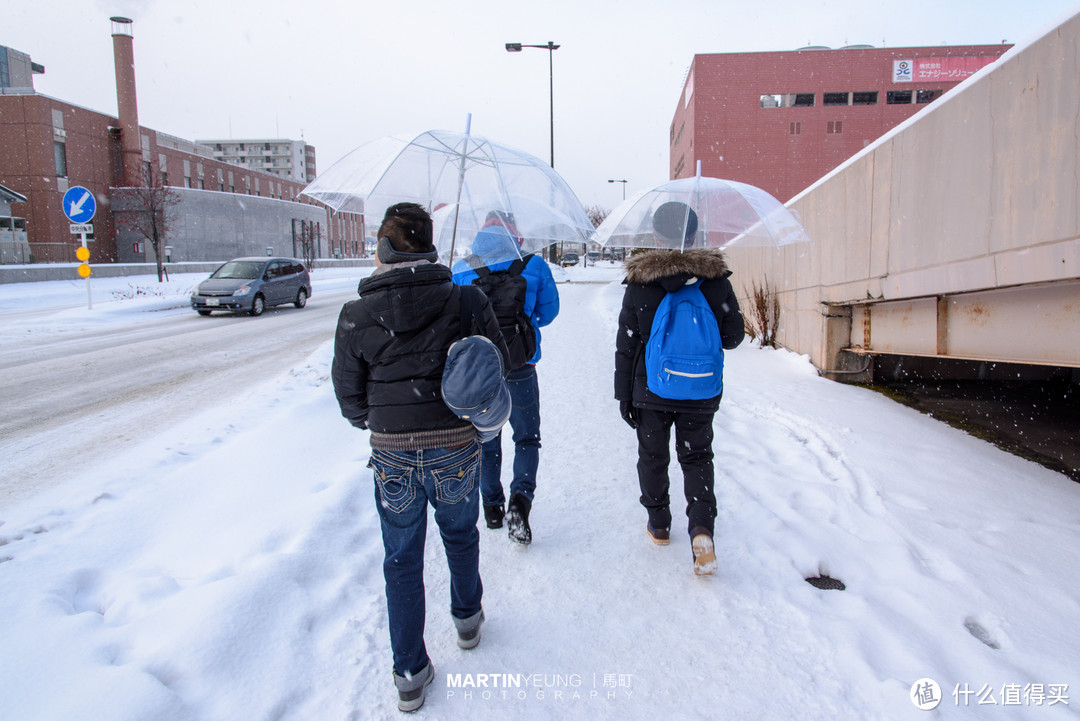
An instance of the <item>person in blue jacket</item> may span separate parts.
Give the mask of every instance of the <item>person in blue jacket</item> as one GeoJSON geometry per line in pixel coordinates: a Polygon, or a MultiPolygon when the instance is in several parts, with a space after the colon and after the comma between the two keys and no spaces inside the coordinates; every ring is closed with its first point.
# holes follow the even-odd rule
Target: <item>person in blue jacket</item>
{"type": "MultiPolygon", "coordinates": [[[[482,445],[480,476],[481,495],[487,528],[501,528],[505,519],[510,540],[527,545],[532,539],[529,517],[535,493],[541,443],[539,390],[536,365],[541,356],[540,329],[553,321],[559,312],[559,294],[547,262],[539,255],[530,257],[521,274],[526,280],[525,312],[531,321],[536,333],[536,352],[524,365],[510,370],[507,376],[512,402],[512,410],[509,418],[515,448],[509,501],[504,510],[505,496],[501,478],[502,456],[502,433],[482,445]]],[[[487,257],[506,257],[505,249],[508,243],[521,244],[521,238],[511,215],[493,210],[473,241],[472,252],[482,261],[487,257]]],[[[460,285],[469,285],[479,276],[470,262],[460,261],[454,265],[453,281],[460,285]]],[[[492,271],[508,269],[512,260],[487,264],[492,271]]]]}

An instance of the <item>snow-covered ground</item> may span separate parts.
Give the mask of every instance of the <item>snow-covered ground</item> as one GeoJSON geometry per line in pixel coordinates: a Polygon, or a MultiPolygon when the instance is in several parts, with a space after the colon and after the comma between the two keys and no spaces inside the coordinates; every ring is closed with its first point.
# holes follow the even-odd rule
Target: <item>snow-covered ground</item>
{"type": "MultiPolygon", "coordinates": [[[[612,397],[613,341],[622,291],[618,266],[557,269],[563,313],[544,333],[540,373],[544,441],[530,548],[513,547],[503,531],[480,530],[487,623],[477,649],[459,651],[449,613],[448,575],[434,523],[427,549],[428,643],[437,674],[420,717],[447,719],[564,718],[685,719],[1060,719],[1080,717],[1080,485],[861,388],[821,380],[803,356],[745,345],[728,354],[724,402],[716,418],[719,573],[707,579],[693,576],[688,538],[677,532],[668,548],[648,542],[636,484],[634,435],[621,421],[612,397]],[[822,592],[802,580],[821,573],[840,578],[848,589],[822,592]],[[933,686],[941,703],[930,715],[915,706],[933,686]]],[[[0,511],[0,719],[217,720],[397,718],[381,571],[382,549],[369,469],[367,436],[341,419],[329,380],[330,341],[247,396],[135,445],[117,446],[109,462],[87,468],[72,481],[0,511]]],[[[109,289],[157,285],[146,278],[96,281],[95,309],[87,312],[82,282],[0,286],[0,319],[34,331],[141,321],[148,306],[180,314],[191,279],[174,279],[175,297],[112,297],[109,289]]],[[[319,272],[317,282],[355,284],[356,270],[319,272]]],[[[677,529],[681,474],[672,467],[677,529]]]]}

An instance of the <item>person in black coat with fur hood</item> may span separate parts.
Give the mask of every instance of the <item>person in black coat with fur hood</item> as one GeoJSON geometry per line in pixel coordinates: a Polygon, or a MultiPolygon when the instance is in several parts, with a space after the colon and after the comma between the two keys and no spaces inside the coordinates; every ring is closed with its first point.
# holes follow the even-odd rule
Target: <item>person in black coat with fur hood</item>
{"type": "Polygon", "coordinates": [[[686,250],[650,250],[633,256],[626,262],[626,284],[616,344],[614,388],[622,417],[637,432],[640,499],[648,514],[647,533],[656,544],[669,544],[671,521],[668,468],[671,427],[675,427],[677,459],[682,469],[695,573],[705,575],[715,572],[716,562],[712,537],[717,510],[714,490],[713,417],[719,406],[722,394],[706,399],[674,400],[654,394],[647,382],[645,351],[658,307],[666,295],[694,282],[702,281],[699,287],[717,321],[722,348],[735,349],[744,339],[744,324],[722,252],[716,249],[690,249],[697,229],[697,215],[683,203],[669,202],[659,207],[652,218],[655,233],[669,241],[685,239],[686,250]]]}

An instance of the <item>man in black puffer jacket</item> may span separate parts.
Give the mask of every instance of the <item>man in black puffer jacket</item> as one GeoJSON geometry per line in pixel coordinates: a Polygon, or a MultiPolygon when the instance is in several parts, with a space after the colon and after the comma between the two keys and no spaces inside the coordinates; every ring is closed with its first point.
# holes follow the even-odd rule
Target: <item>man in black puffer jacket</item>
{"type": "MultiPolygon", "coordinates": [[[[435,676],[424,642],[425,600],[423,565],[428,502],[434,507],[450,571],[451,610],[461,648],[473,648],[480,638],[482,585],[478,568],[478,472],[480,449],[474,425],[457,417],[445,404],[439,390],[449,347],[461,337],[461,287],[454,284],[448,267],[436,263],[430,215],[419,205],[403,202],[389,208],[378,231],[377,270],[358,285],[359,299],[346,304],[341,311],[336,332],[332,379],[342,413],[355,427],[370,430],[371,457],[369,465],[374,472],[376,508],[380,518],[385,553],[384,572],[395,681],[401,711],[414,711],[423,704],[426,687],[435,676]]],[[[493,340],[505,359],[509,356],[497,320],[486,298],[477,292],[484,327],[475,330],[493,340]]]]}
{"type": "MultiPolygon", "coordinates": [[[[695,560],[694,571],[701,576],[715,571],[715,554],[712,539],[716,514],[713,457],[713,418],[723,395],[697,400],[674,400],[661,397],[648,389],[645,353],[657,308],[667,294],[702,279],[700,289],[718,323],[721,346],[733,350],[744,338],[743,320],[722,253],[716,249],[652,250],[632,256],[626,263],[627,276],[616,344],[614,387],[623,418],[637,433],[639,448],[637,465],[642,504],[648,512],[647,532],[656,544],[669,543],[671,522],[668,468],[670,460],[669,448],[671,428],[675,427],[677,457],[683,472],[689,531],[695,560]]],[[[654,232],[667,239],[686,239],[687,248],[693,244],[697,223],[695,212],[680,203],[667,203],[654,214],[654,232]]]]}

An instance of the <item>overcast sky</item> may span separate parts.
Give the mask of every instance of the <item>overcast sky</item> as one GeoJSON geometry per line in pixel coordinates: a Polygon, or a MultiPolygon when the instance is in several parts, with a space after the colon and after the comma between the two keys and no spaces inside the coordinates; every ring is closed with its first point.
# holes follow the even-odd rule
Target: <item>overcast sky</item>
{"type": "Polygon", "coordinates": [[[0,44],[25,52],[47,71],[34,79],[38,92],[104,113],[117,113],[109,16],[132,17],[140,121],[143,126],[184,138],[303,138],[316,147],[318,167],[323,170],[354,147],[385,134],[414,135],[428,129],[464,130],[467,113],[472,113],[472,133],[549,158],[549,51],[505,52],[504,43],[561,44],[554,54],[555,165],[585,204],[611,208],[622,199],[622,187],[608,179],[627,179],[626,194],[667,179],[669,126],[693,54],[780,51],[811,45],[867,44],[888,47],[1028,42],[1079,10],[1077,0],[916,0],[893,4],[851,0],[537,0],[523,4],[509,0],[371,2],[251,0],[0,0],[0,44]]]}

